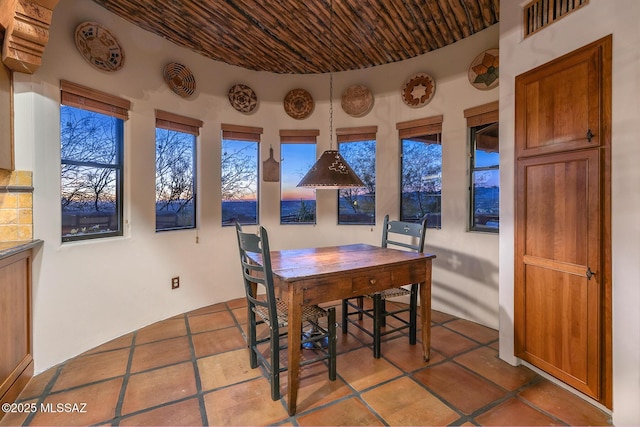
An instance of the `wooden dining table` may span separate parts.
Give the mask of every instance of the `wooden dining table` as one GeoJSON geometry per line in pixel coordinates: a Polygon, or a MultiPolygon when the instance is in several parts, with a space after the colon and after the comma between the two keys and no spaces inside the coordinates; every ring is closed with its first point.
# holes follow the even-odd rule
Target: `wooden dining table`
{"type": "Polygon", "coordinates": [[[296,414],[296,404],[299,385],[299,365],[301,354],[301,343],[300,326],[303,306],[336,301],[413,283],[419,283],[420,311],[423,356],[425,361],[430,358],[431,318],[431,279],[433,254],[424,254],[364,244],[351,244],[341,246],[271,251],[272,266],[276,296],[288,303],[288,379],[287,393],[288,411],[290,415],[296,414]]]}

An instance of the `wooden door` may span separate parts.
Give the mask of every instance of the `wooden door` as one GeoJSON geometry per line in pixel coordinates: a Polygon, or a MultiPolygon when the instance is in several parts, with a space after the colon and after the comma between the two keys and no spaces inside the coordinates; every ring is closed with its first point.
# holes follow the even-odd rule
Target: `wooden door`
{"type": "Polygon", "coordinates": [[[608,406],[611,406],[610,225],[610,60],[611,38],[609,37],[516,78],[516,161],[515,330],[515,355],[608,406]]]}

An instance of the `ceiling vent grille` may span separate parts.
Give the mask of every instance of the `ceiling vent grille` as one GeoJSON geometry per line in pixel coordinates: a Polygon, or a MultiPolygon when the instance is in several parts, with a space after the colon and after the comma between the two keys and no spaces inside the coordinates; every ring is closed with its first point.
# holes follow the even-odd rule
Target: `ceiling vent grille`
{"type": "Polygon", "coordinates": [[[523,16],[524,20],[524,36],[526,37],[546,27],[561,18],[567,15],[585,5],[588,4],[589,0],[534,0],[525,4],[523,16]]]}

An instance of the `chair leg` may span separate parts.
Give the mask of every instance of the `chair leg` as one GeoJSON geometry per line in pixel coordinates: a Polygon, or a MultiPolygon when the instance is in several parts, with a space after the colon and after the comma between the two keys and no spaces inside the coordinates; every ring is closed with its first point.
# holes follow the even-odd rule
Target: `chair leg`
{"type": "Polygon", "coordinates": [[[382,309],[382,299],[380,295],[376,293],[373,299],[374,303],[373,328],[373,348],[374,358],[380,358],[381,334],[381,329],[382,309]]]}
{"type": "Polygon", "coordinates": [[[329,335],[328,340],[329,364],[329,379],[333,382],[336,378],[336,349],[337,345],[336,330],[336,322],[335,307],[328,308],[328,331],[329,335]]]}
{"type": "Polygon", "coordinates": [[[359,320],[363,320],[364,301],[364,299],[362,296],[358,296],[360,297],[357,297],[357,302],[359,311],[358,314],[358,318],[359,320]]]}
{"type": "Polygon", "coordinates": [[[279,332],[277,327],[271,327],[271,340],[270,344],[271,348],[271,370],[270,374],[271,380],[271,396],[273,401],[279,400],[280,396],[280,388],[279,375],[280,371],[279,356],[279,349],[280,345],[279,338],[279,332]]]}
{"type": "Polygon", "coordinates": [[[342,303],[342,333],[345,334],[348,332],[348,300],[343,298],[342,303]]]}
{"type": "Polygon", "coordinates": [[[257,337],[256,336],[256,323],[255,314],[249,306],[248,311],[248,345],[250,357],[250,367],[253,369],[257,368],[258,364],[257,356],[255,352],[257,350],[255,349],[257,337]]]}
{"type": "Polygon", "coordinates": [[[380,305],[380,314],[381,318],[380,321],[380,325],[381,327],[385,327],[386,325],[386,316],[387,318],[386,311],[386,300],[382,299],[381,298],[380,305]]]}
{"type": "Polygon", "coordinates": [[[417,285],[413,284],[411,287],[410,302],[410,318],[409,335],[410,345],[416,345],[417,325],[417,297],[418,299],[417,290],[417,285]]]}

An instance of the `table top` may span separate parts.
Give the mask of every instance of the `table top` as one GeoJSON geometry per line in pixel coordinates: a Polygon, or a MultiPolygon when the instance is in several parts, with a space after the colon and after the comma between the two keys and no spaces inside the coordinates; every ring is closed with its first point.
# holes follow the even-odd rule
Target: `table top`
{"type": "Polygon", "coordinates": [[[364,270],[376,267],[390,266],[395,264],[435,258],[434,254],[423,254],[390,248],[386,248],[365,244],[352,244],[339,246],[271,251],[271,257],[273,274],[283,280],[290,281],[312,277],[316,277],[341,273],[345,271],[356,271],[360,269],[364,270]]]}

